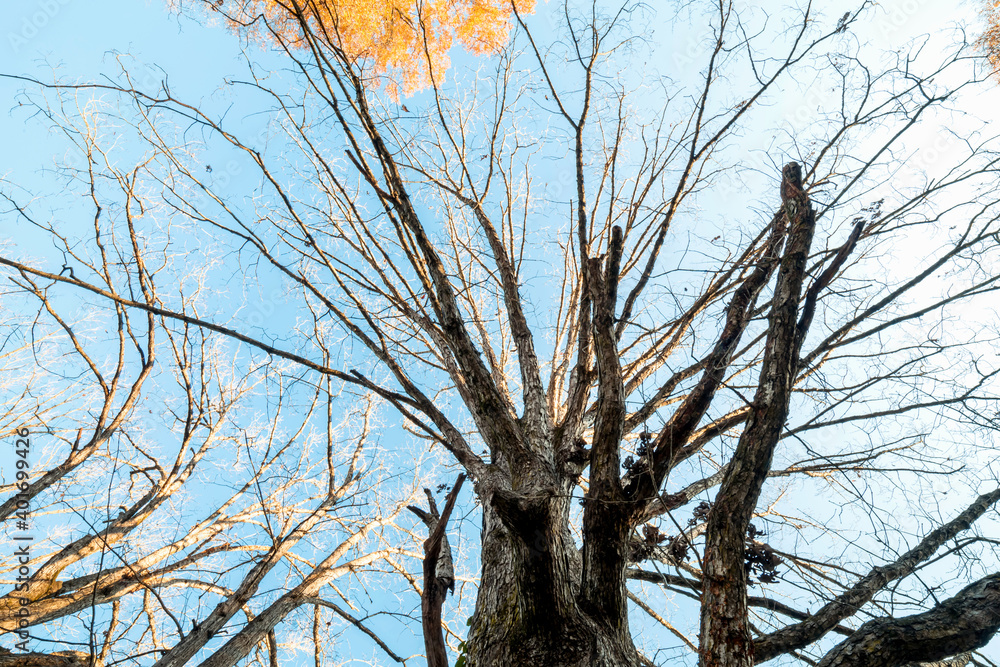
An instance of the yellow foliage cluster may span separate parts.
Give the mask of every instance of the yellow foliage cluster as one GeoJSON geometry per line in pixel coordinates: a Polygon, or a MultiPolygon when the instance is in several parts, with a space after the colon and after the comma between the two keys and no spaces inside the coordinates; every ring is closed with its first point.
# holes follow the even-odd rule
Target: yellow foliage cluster
{"type": "Polygon", "coordinates": [[[977,40],[977,45],[984,51],[995,71],[997,78],[1000,78],[1000,0],[989,0],[983,3],[982,14],[986,24],[984,32],[977,40]]]}
{"type": "MultiPolygon", "coordinates": [[[[303,31],[296,4],[307,22],[311,33],[342,52],[351,62],[364,62],[370,75],[384,79],[391,94],[409,94],[431,84],[431,72],[437,80],[449,66],[448,52],[455,41],[475,54],[495,52],[508,41],[514,5],[518,12],[529,13],[535,8],[533,0],[238,0],[243,16],[263,16],[283,42],[302,46],[303,31]]],[[[224,14],[228,9],[219,4],[224,14]]]]}

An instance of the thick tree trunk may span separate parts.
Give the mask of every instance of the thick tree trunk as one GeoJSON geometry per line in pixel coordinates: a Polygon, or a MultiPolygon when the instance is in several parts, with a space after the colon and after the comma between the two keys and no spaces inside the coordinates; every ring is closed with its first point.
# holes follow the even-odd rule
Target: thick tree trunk
{"type": "Polygon", "coordinates": [[[579,551],[568,529],[569,496],[560,493],[525,508],[517,524],[520,534],[516,535],[506,528],[497,511],[484,502],[481,584],[467,646],[469,667],[509,667],[513,665],[557,667],[636,667],[640,664],[628,627],[627,616],[623,613],[619,619],[599,621],[584,611],[578,602],[582,566],[579,551]]]}
{"type": "MultiPolygon", "coordinates": [[[[628,626],[625,578],[632,509],[625,502],[620,476],[620,446],[626,414],[623,383],[614,331],[614,316],[623,237],[621,227],[613,227],[606,263],[597,258],[585,259],[585,274],[594,308],[592,327],[597,360],[598,396],[590,453],[590,487],[585,499],[582,556],[569,529],[570,502],[582,465],[546,454],[553,451],[548,417],[534,419],[527,413],[520,423],[527,434],[544,434],[545,446],[527,447],[538,456],[522,456],[510,466],[509,485],[483,498],[484,514],[481,583],[467,646],[469,667],[543,666],[548,667],[637,667],[639,661],[628,626]]],[[[542,443],[529,435],[527,442],[542,443]]]]}

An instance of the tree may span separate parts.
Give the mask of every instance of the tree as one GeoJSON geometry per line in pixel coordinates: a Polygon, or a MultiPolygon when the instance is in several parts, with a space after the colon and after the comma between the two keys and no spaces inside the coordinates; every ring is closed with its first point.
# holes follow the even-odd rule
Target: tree
{"type": "MultiPolygon", "coordinates": [[[[404,553],[398,537],[386,537],[406,501],[387,506],[379,502],[377,452],[371,441],[375,404],[370,394],[347,409],[328,380],[304,386],[295,366],[244,361],[242,352],[195,326],[167,319],[149,310],[170,300],[183,311],[203,306],[204,273],[172,274],[170,242],[145,236],[142,223],[163,210],[143,189],[156,175],[157,154],[133,170],[119,171],[102,126],[104,109],[91,107],[83,119],[64,118],[62,128],[78,147],[78,164],[67,172],[69,189],[82,184],[92,207],[97,256],[70,238],[56,221],[36,219],[7,193],[8,210],[49,235],[62,247],[64,263],[60,277],[99,276],[86,284],[107,294],[138,294],[148,310],[138,312],[100,297],[80,310],[58,293],[59,283],[27,271],[11,273],[5,308],[20,315],[5,322],[3,432],[18,460],[16,479],[4,480],[0,517],[17,529],[2,568],[10,586],[0,598],[0,626],[24,650],[32,626],[62,627],[62,639],[78,650],[68,655],[0,655],[0,664],[105,664],[131,657],[163,666],[186,664],[214,638],[229,636],[238,649],[216,650],[205,664],[233,664],[259,645],[276,656],[275,623],[300,607],[311,606],[316,630],[332,615],[369,632],[364,622],[335,602],[317,599],[319,588],[377,567],[389,555],[404,553]]],[[[274,310],[274,302],[260,302],[258,315],[274,310]]],[[[168,236],[179,230],[168,222],[160,229],[168,236]]]]}
{"type": "Polygon", "coordinates": [[[462,46],[475,53],[495,52],[508,40],[511,12],[532,12],[534,0],[426,0],[414,3],[392,0],[376,3],[360,0],[316,0],[303,2],[276,0],[232,0],[227,4],[223,2],[207,3],[212,11],[222,15],[228,25],[238,31],[255,35],[280,48],[306,48],[310,38],[321,40],[325,48],[339,53],[339,57],[355,66],[368,65],[368,86],[377,85],[374,79],[386,77],[388,90],[396,97],[400,92],[412,93],[440,79],[449,66],[448,52],[456,38],[462,46]],[[299,18],[300,13],[307,25],[308,37],[303,31],[299,18]]]}
{"type": "MultiPolygon", "coordinates": [[[[776,658],[822,665],[968,664],[1000,627],[1000,578],[993,539],[977,533],[1000,497],[989,447],[996,425],[995,324],[976,316],[999,288],[996,144],[978,127],[946,134],[985,76],[972,44],[872,54],[854,34],[879,16],[870,2],[831,20],[808,5],[773,16],[728,2],[677,9],[673,37],[702,51],[694,77],[685,49],[674,47],[672,79],[649,79],[654,40],[634,30],[652,21],[643,6],[564,5],[562,32],[550,40],[517,12],[515,39],[492,59],[491,75],[433,87],[401,117],[393,98],[378,93],[379,66],[350,55],[314,21],[316,4],[269,4],[263,32],[280,47],[278,61],[250,55],[249,99],[270,122],[256,137],[230,116],[130,83],[40,84],[39,110],[110,93],[142,154],[129,171],[87,149],[82,182],[95,193],[115,183],[115,206],[95,204],[94,229],[69,235],[63,225],[41,222],[14,195],[10,215],[34,222],[74,261],[75,277],[7,252],[0,261],[55,320],[67,295],[86,295],[119,316],[122,341],[144,341],[152,358],[154,333],[240,347],[236,375],[279,366],[325,399],[348,391],[376,397],[402,418],[412,443],[443,452],[472,482],[480,519],[475,606],[463,647],[466,665],[647,665],[675,660],[636,646],[640,614],[658,624],[704,665],[751,665],[776,658]],[[272,284],[291,299],[267,324],[240,322],[241,300],[210,302],[206,291],[223,281],[250,294],[272,284]],[[226,192],[189,143],[194,134],[260,179],[249,197],[226,192]],[[788,98],[809,123],[786,125],[769,144],[755,145],[776,101],[788,98]],[[926,127],[945,136],[922,158],[913,141],[926,127]],[[948,479],[962,501],[946,502],[934,478],[948,479]],[[685,616],[698,618],[699,639],[684,631],[685,616]],[[146,320],[146,334],[132,334],[128,318],[146,320]],[[747,157],[763,148],[769,159],[755,165],[747,157]],[[206,239],[194,255],[187,237],[206,239]],[[164,219],[185,229],[167,234],[164,219]]],[[[206,645],[211,666],[236,664],[265,641],[277,662],[277,630],[295,606],[284,595],[227,638],[193,644],[180,628],[157,635],[170,652],[158,664],[180,664],[206,645]]],[[[301,604],[331,604],[297,573],[301,604]]],[[[257,8],[237,4],[230,19],[251,29],[257,8]]],[[[385,563],[411,544],[401,541],[369,554],[385,563]]],[[[294,560],[275,543],[266,561],[294,560]]],[[[284,499],[257,512],[287,512],[284,499]]],[[[405,489],[391,505],[402,508],[414,489],[405,489]]],[[[47,110],[56,127],[70,120],[47,110]]]]}
{"type": "MultiPolygon", "coordinates": [[[[317,434],[314,421],[333,416],[334,394],[320,384],[304,402],[294,389],[297,379],[282,368],[257,368],[233,377],[232,350],[222,353],[196,329],[166,327],[151,314],[136,320],[119,307],[106,324],[118,345],[119,356],[100,360],[82,340],[100,336],[83,321],[72,326],[56,314],[52,284],[23,273],[13,282],[39,300],[37,319],[27,324],[37,333],[47,330],[45,312],[56,327],[41,339],[50,355],[24,358],[26,349],[15,350],[13,368],[36,362],[35,383],[9,406],[7,434],[17,431],[33,476],[27,481],[5,485],[2,517],[49,529],[48,540],[21,526],[24,561],[16,550],[3,569],[21,583],[0,599],[0,624],[6,632],[26,631],[22,617],[33,625],[61,623],[85,629],[84,645],[100,665],[126,654],[163,665],[184,664],[242,612],[249,621],[233,639],[276,644],[270,627],[260,632],[259,623],[308,603],[320,587],[399,550],[379,543],[378,536],[402,507],[381,515],[377,507],[366,509],[364,488],[378,471],[364,464],[373,404],[361,408],[361,431],[331,424],[317,434]],[[54,436],[63,442],[56,461],[33,461],[35,448],[54,436]],[[266,386],[270,393],[270,424],[253,418],[254,398],[266,386]],[[275,601],[261,586],[268,574],[286,583],[287,591],[275,601]],[[342,536],[323,551],[306,537],[325,524],[324,534],[342,536]],[[174,357],[166,362],[168,373],[154,373],[160,346],[174,357]],[[175,385],[148,389],[151,378],[168,381],[172,370],[175,385]],[[155,410],[158,429],[136,414],[155,410]],[[56,406],[46,405],[34,391],[57,398],[56,406]],[[46,514],[70,515],[73,521],[45,520],[46,514]],[[215,606],[200,603],[206,592],[219,600],[215,606]],[[265,605],[254,619],[250,604],[265,605]],[[110,615],[94,611],[110,606],[110,615]]],[[[77,270],[114,272],[114,262],[90,266],[76,253],[77,270]]],[[[147,303],[157,302],[151,274],[143,274],[147,303]]],[[[146,254],[133,257],[139,266],[155,258],[147,245],[146,254]]],[[[118,241],[118,228],[102,226],[108,240],[118,241]]],[[[328,603],[336,612],[359,624],[348,612],[328,603]]]]}
{"type": "Polygon", "coordinates": [[[1000,65],[1000,4],[988,0],[981,3],[981,11],[984,23],[982,33],[976,43],[984,52],[995,71],[1000,65]]]}

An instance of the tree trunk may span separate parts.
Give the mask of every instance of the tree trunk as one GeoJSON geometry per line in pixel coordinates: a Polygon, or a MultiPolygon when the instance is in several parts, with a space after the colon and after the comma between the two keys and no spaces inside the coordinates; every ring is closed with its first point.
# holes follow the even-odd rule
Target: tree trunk
{"type": "MultiPolygon", "coordinates": [[[[616,619],[598,621],[584,610],[578,602],[582,569],[580,553],[568,528],[570,502],[567,482],[566,493],[552,494],[542,501],[520,501],[516,517],[504,508],[504,521],[495,508],[484,502],[481,583],[467,645],[469,667],[508,667],[515,665],[614,667],[637,667],[640,663],[629,630],[626,612],[616,619]],[[517,527],[518,535],[508,529],[505,524],[517,527]]],[[[624,570],[621,580],[624,589],[624,570]]]]}
{"type": "Polygon", "coordinates": [[[752,667],[754,663],[754,645],[747,617],[745,546],[748,525],[771,465],[772,456],[787,418],[798,353],[809,318],[803,318],[802,332],[798,326],[799,304],[815,222],[815,215],[803,186],[801,165],[793,162],[784,167],[781,188],[782,206],[788,221],[789,236],[774,290],[764,355],[750,417],[727,469],[708,519],[703,561],[704,585],[702,593],[700,667],[752,667]]]}
{"type": "Polygon", "coordinates": [[[90,655],[77,651],[61,651],[50,654],[33,652],[27,653],[14,653],[4,648],[0,648],[0,667],[87,667],[90,663],[90,655]]]}

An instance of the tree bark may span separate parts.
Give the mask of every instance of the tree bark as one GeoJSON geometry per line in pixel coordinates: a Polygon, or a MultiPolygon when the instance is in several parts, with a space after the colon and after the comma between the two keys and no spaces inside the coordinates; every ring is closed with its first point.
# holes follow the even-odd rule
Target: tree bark
{"type": "Polygon", "coordinates": [[[431,492],[425,488],[429,502],[430,514],[421,512],[418,508],[410,507],[429,527],[430,535],[424,544],[425,554],[423,565],[423,581],[424,589],[421,597],[422,625],[428,667],[448,667],[446,646],[441,627],[442,607],[448,590],[454,588],[453,560],[450,548],[445,539],[445,530],[457,496],[465,479],[465,474],[460,474],[452,490],[448,495],[444,509],[439,516],[431,492]]]}
{"type": "Polygon", "coordinates": [[[818,667],[896,667],[915,662],[930,662],[937,661],[984,646],[1000,628],[1000,573],[996,573],[972,584],[927,612],[903,618],[880,618],[865,623],[849,638],[830,651],[820,662],[818,667]]]}
{"type": "Polygon", "coordinates": [[[951,659],[932,662],[916,663],[912,663],[903,667],[966,667],[972,659],[972,652],[966,652],[951,659]]]}
{"type": "Polygon", "coordinates": [[[0,647],[0,667],[90,667],[90,656],[84,653],[76,651],[61,651],[50,654],[33,652],[27,653],[14,653],[0,647]]]}
{"type": "Polygon", "coordinates": [[[578,601],[582,568],[581,556],[568,527],[570,495],[566,494],[554,494],[541,500],[507,499],[518,507],[510,509],[500,500],[505,512],[521,514],[515,525],[518,535],[506,527],[510,517],[502,521],[496,509],[484,502],[481,581],[476,606],[467,642],[469,667],[509,667],[513,665],[541,665],[556,667],[637,667],[641,664],[628,630],[627,618],[599,619],[588,613],[578,601]]]}
{"type": "Polygon", "coordinates": [[[700,664],[704,667],[751,667],[754,663],[754,647],[747,620],[747,576],[744,559],[747,529],[788,414],[793,377],[797,364],[797,338],[805,333],[797,331],[798,309],[815,220],[809,199],[803,188],[801,168],[797,162],[784,167],[781,194],[783,211],[788,221],[789,236],[774,290],[767,337],[757,390],[751,405],[751,415],[724,477],[708,520],[703,568],[704,582],[702,598],[700,664]]]}

